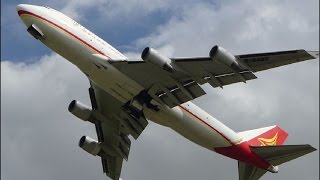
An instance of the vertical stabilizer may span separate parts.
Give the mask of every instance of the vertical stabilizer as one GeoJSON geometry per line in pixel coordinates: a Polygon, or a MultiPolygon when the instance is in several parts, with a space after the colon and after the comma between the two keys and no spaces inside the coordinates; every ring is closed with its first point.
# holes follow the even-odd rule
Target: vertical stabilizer
{"type": "Polygon", "coordinates": [[[237,133],[242,137],[243,137],[245,141],[246,141],[252,146],[269,146],[282,145],[285,141],[288,135],[286,132],[277,126],[273,125],[275,126],[271,126],[257,129],[241,132],[237,133]]]}

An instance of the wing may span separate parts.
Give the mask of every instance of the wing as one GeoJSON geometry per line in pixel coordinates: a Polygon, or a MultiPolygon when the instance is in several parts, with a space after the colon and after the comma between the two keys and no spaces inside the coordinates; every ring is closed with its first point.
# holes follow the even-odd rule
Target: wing
{"type": "Polygon", "coordinates": [[[137,120],[135,112],[135,116],[132,115],[133,110],[128,106],[124,105],[120,102],[91,82],[91,88],[89,89],[91,102],[94,116],[93,121],[96,127],[97,137],[98,135],[98,140],[104,152],[100,155],[102,163],[103,171],[106,175],[112,179],[117,180],[120,178],[121,171],[123,159],[128,159],[131,143],[130,138],[129,140],[128,135],[132,135],[136,140],[148,123],[142,114],[137,120]],[[144,123],[138,123],[142,121],[144,123]]]}
{"type": "Polygon", "coordinates": [[[243,65],[241,70],[235,70],[224,64],[213,60],[209,57],[189,58],[173,58],[170,60],[183,71],[168,72],[150,63],[147,63],[143,61],[115,61],[111,63],[119,70],[148,90],[153,99],[160,103],[164,103],[170,107],[173,107],[206,94],[200,86],[205,83],[209,83],[213,87],[221,87],[231,84],[241,82],[245,82],[249,80],[256,79],[256,76],[252,73],[264,70],[311,59],[313,59],[319,56],[319,52],[317,51],[294,50],[292,51],[285,51],[253,54],[237,55],[235,56],[238,62],[243,65]]]}
{"type": "Polygon", "coordinates": [[[308,60],[312,59],[319,58],[319,51],[313,51],[297,50],[293,50],[291,51],[287,51],[271,52],[265,53],[251,54],[239,55],[237,56],[240,60],[246,64],[255,72],[261,71],[273,68],[290,64],[308,60]]]}

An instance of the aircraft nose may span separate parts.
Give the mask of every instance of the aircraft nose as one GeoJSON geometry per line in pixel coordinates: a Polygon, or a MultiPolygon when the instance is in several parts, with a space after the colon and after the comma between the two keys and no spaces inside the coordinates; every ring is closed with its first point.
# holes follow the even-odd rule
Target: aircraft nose
{"type": "Polygon", "coordinates": [[[21,15],[26,14],[40,14],[41,11],[40,10],[39,6],[32,5],[26,4],[20,4],[16,6],[16,9],[19,16],[23,22],[28,28],[34,21],[33,17],[24,17],[21,15]]]}
{"type": "Polygon", "coordinates": [[[40,6],[33,5],[27,4],[20,4],[16,6],[17,11],[20,17],[20,14],[24,13],[22,12],[27,12],[31,13],[38,12],[40,10],[40,6]]]}
{"type": "Polygon", "coordinates": [[[16,8],[19,15],[21,14],[19,12],[23,11],[27,11],[28,7],[28,5],[26,4],[19,4],[19,6],[18,4],[16,8]]]}

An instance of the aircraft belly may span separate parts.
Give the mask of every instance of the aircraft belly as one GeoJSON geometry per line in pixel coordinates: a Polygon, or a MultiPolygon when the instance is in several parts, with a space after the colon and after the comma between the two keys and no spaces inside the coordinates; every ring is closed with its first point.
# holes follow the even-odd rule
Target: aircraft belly
{"type": "Polygon", "coordinates": [[[148,119],[157,123],[171,128],[186,138],[195,143],[210,150],[217,147],[227,147],[237,143],[241,141],[241,139],[236,133],[208,114],[207,113],[191,111],[184,107],[185,105],[189,105],[189,107],[195,108],[196,106],[190,102],[184,104],[171,109],[166,106],[162,106],[158,112],[148,109],[147,108],[144,112],[148,119]],[[207,116],[205,117],[201,117],[201,120],[199,116],[207,116]]]}

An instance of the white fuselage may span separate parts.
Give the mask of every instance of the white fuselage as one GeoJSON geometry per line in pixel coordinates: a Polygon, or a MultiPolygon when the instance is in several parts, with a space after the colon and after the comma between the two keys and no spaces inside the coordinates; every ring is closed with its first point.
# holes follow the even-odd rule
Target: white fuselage
{"type": "MultiPolygon", "coordinates": [[[[94,54],[99,54],[106,58],[114,61],[119,60],[126,60],[127,58],[122,54],[106,42],[67,16],[50,8],[31,5],[22,11],[30,12],[20,16],[28,28],[33,23],[43,32],[44,36],[40,41],[75,65],[88,76],[88,78],[105,91],[113,96],[121,102],[126,103],[144,89],[141,85],[123,74],[114,67],[106,60],[102,64],[107,68],[98,68],[100,62],[96,62],[94,54]]],[[[159,111],[155,111],[144,107],[144,113],[147,119],[157,123],[171,128],[188,139],[208,149],[213,150],[217,147],[226,147],[240,143],[242,139],[238,134],[220,122],[200,108],[191,102],[187,102],[179,106],[172,108],[162,105],[159,111]]]]}

